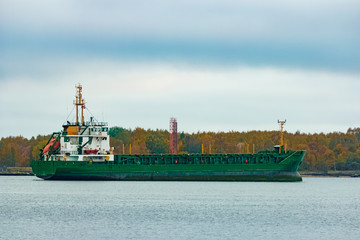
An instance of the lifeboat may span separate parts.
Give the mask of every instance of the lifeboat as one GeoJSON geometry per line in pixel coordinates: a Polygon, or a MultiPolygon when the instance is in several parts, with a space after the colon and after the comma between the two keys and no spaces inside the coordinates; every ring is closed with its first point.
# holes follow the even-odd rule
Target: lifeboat
{"type": "Polygon", "coordinates": [[[92,150],[87,149],[89,150],[84,150],[84,153],[87,154],[95,154],[100,150],[96,149],[90,149],[92,150]]]}
{"type": "Polygon", "coordinates": [[[53,149],[57,149],[60,145],[60,143],[58,140],[57,142],[55,138],[53,138],[53,140],[52,138],[48,144],[47,144],[43,150],[43,153],[46,154],[49,150],[52,145],[53,147],[53,149]]]}

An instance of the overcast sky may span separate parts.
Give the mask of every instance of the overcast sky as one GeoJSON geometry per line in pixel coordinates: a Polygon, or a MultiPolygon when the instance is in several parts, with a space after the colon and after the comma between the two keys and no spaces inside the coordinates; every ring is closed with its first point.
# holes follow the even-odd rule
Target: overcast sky
{"type": "MultiPolygon", "coordinates": [[[[27,137],[59,131],[72,110],[76,84],[81,82],[88,109],[99,120],[106,120],[112,126],[168,129],[170,116],[178,118],[178,130],[186,132],[209,131],[225,131],[272,130],[278,129],[277,119],[287,119],[286,130],[292,132],[299,131],[307,133],[340,131],[344,132],[350,127],[360,127],[360,0],[275,0],[271,1],[251,0],[184,0],[180,1],[158,0],[153,1],[133,0],[129,1],[107,0],[96,1],[76,0],[0,0],[0,137],[21,135],[27,137]]],[[[75,119],[74,114],[68,120],[75,119]]]]}

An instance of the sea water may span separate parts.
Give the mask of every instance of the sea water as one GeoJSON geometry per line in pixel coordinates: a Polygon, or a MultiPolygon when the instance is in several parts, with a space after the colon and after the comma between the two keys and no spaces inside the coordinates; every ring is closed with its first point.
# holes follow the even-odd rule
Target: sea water
{"type": "Polygon", "coordinates": [[[0,239],[204,239],[360,239],[360,178],[303,178],[303,182],[289,183],[254,182],[133,182],[111,181],[45,181],[32,176],[0,176],[0,239]]]}

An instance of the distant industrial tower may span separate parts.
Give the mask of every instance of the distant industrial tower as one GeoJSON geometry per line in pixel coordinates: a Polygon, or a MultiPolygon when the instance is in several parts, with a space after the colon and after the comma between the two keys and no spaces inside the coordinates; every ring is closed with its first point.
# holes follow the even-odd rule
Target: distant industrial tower
{"type": "Polygon", "coordinates": [[[177,122],[176,118],[172,117],[171,119],[170,117],[170,123],[169,146],[169,154],[177,154],[177,122]]]}

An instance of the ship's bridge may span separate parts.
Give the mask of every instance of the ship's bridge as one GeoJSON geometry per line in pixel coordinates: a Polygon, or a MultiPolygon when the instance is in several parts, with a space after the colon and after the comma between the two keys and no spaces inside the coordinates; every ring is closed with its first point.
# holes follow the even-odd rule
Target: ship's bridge
{"type": "MultiPolygon", "coordinates": [[[[83,126],[108,126],[108,123],[106,122],[89,121],[87,121],[85,122],[84,122],[83,126]]],[[[80,126],[78,125],[82,126],[83,125],[75,122],[67,122],[67,124],[63,126],[80,126]]]]}

